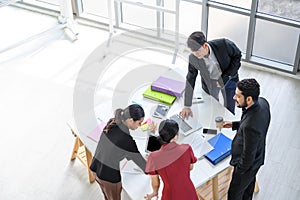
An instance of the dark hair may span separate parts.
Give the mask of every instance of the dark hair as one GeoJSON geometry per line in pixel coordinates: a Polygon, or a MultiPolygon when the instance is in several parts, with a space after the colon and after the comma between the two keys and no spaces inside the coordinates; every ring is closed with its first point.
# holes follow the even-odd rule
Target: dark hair
{"type": "Polygon", "coordinates": [[[202,32],[196,31],[198,32],[193,32],[189,37],[187,41],[187,46],[193,51],[197,51],[200,47],[204,45],[205,42],[206,44],[206,38],[203,32],[202,32]]]}
{"type": "Polygon", "coordinates": [[[174,138],[178,133],[179,129],[178,123],[176,121],[169,119],[168,119],[161,121],[161,122],[159,126],[159,134],[162,141],[166,143],[169,143],[173,137],[174,138]]]}
{"type": "Polygon", "coordinates": [[[256,102],[258,99],[260,92],[260,86],[258,82],[254,79],[253,78],[251,79],[244,79],[238,82],[237,83],[237,87],[241,92],[245,98],[249,96],[251,96],[254,102],[256,102]]]}
{"type": "Polygon", "coordinates": [[[111,128],[120,124],[124,121],[130,118],[132,118],[134,122],[135,121],[139,120],[145,116],[144,110],[143,109],[140,105],[136,104],[131,104],[133,105],[130,105],[124,109],[120,109],[120,108],[115,110],[115,117],[110,119],[107,124],[104,128],[104,132],[107,133],[108,133],[111,128]]]}

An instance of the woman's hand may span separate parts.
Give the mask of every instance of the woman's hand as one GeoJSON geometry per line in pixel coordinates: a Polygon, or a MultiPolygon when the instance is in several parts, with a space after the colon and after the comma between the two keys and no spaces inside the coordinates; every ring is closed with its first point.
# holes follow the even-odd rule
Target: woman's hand
{"type": "Polygon", "coordinates": [[[154,121],[152,121],[149,125],[149,131],[154,133],[156,130],[156,125],[154,121]]]}
{"type": "Polygon", "coordinates": [[[152,192],[151,194],[147,194],[143,197],[145,198],[143,199],[150,200],[154,197],[157,197],[154,199],[158,199],[158,193],[152,192]]]}

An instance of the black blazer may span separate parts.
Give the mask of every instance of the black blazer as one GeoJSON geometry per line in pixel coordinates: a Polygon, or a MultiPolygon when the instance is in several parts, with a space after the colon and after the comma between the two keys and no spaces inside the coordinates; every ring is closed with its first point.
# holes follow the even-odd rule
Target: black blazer
{"type": "MultiPolygon", "coordinates": [[[[229,79],[229,77],[233,77],[232,80],[238,82],[238,70],[240,67],[241,56],[241,52],[237,46],[231,41],[223,38],[224,39],[220,39],[209,41],[208,43],[212,49],[219,63],[222,73],[220,82],[222,87],[229,79]]],[[[190,53],[189,60],[188,72],[186,76],[185,99],[185,106],[191,106],[193,93],[194,88],[196,79],[199,71],[200,73],[202,84],[202,89],[209,94],[212,87],[209,73],[205,63],[203,59],[199,59],[190,53]]]]}
{"type": "Polygon", "coordinates": [[[268,102],[263,98],[260,97],[256,103],[252,105],[249,109],[243,111],[241,121],[237,122],[233,122],[233,130],[238,130],[232,142],[232,155],[231,159],[230,164],[237,167],[236,169],[239,173],[243,173],[250,169],[254,170],[259,168],[260,166],[264,164],[265,154],[266,137],[268,129],[270,122],[270,110],[268,102]]]}
{"type": "Polygon", "coordinates": [[[111,128],[107,134],[103,132],[100,137],[100,139],[91,164],[90,169],[95,172],[98,178],[112,183],[116,183],[121,181],[120,169],[119,168],[120,161],[125,158],[128,160],[133,160],[144,172],[145,170],[146,162],[138,150],[136,143],[132,137],[129,133],[129,129],[124,125],[120,124],[119,126],[117,125],[111,128]]]}

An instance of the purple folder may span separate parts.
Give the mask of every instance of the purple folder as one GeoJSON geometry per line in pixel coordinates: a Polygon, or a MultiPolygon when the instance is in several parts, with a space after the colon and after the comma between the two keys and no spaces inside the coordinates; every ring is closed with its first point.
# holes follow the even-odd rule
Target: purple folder
{"type": "Polygon", "coordinates": [[[185,87],[185,83],[183,82],[168,78],[164,77],[165,76],[160,76],[158,79],[151,84],[151,90],[153,90],[167,94],[178,97],[181,97],[184,91],[185,87]]]}

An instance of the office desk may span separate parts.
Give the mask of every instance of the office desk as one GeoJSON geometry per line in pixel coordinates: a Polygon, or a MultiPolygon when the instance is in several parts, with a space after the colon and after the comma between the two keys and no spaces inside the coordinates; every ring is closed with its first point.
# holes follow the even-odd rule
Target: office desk
{"type": "MultiPolygon", "coordinates": [[[[197,188],[204,184],[209,180],[212,180],[213,194],[213,199],[219,199],[218,194],[218,180],[217,175],[221,172],[225,170],[229,167],[229,163],[230,157],[225,159],[225,160],[214,166],[210,162],[203,158],[199,160],[194,164],[194,168],[191,172],[191,178],[196,188],[197,188]]],[[[194,96],[202,96],[205,103],[193,104],[192,109],[193,109],[194,117],[198,119],[204,127],[215,127],[215,122],[214,120],[216,116],[223,116],[227,120],[235,120],[235,117],[217,101],[204,92],[199,94],[196,93],[194,96]]],[[[127,185],[127,189],[129,194],[129,191],[134,191],[134,187],[138,187],[137,186],[132,183],[128,183],[134,178],[134,174],[121,173],[124,177],[124,185],[127,185]],[[133,184],[131,189],[130,184],[133,184]]],[[[187,136],[179,135],[178,143],[186,143],[190,144],[195,136],[200,136],[202,130],[191,134],[187,136]]],[[[170,116],[182,110],[183,104],[183,97],[174,103],[167,115],[170,116]]],[[[148,188],[141,189],[140,191],[135,190],[134,196],[141,200],[146,191],[151,192],[151,185],[149,184],[148,188]]],[[[222,132],[230,138],[233,138],[235,133],[230,130],[232,129],[223,129],[222,132]]],[[[144,89],[136,91],[137,96],[133,95],[132,99],[133,99],[137,102],[142,101],[138,98],[140,98],[142,93],[144,89]]],[[[155,106],[151,106],[148,99],[145,107],[152,113],[155,106]]],[[[140,150],[142,153],[146,146],[139,145],[141,149],[140,150]]],[[[212,137],[212,135],[208,135],[205,137],[212,137]]],[[[145,144],[145,142],[141,142],[141,144],[145,144]]],[[[142,139],[137,139],[138,141],[142,139]]],[[[138,136],[135,137],[138,138],[138,136]]]]}
{"type": "MultiPolygon", "coordinates": [[[[204,103],[194,104],[192,108],[194,115],[201,123],[205,127],[215,127],[215,122],[214,120],[216,116],[222,116],[227,120],[235,120],[234,116],[228,111],[218,102],[204,92],[200,94],[204,99],[204,103]]],[[[216,175],[229,167],[230,156],[215,166],[211,164],[205,159],[200,159],[195,163],[194,168],[191,172],[191,178],[196,188],[197,188],[204,184],[209,180],[213,180],[214,199],[218,199],[217,184],[217,180],[216,175]]],[[[132,199],[143,199],[144,194],[152,192],[150,176],[141,173],[134,170],[127,169],[125,170],[121,170],[122,180],[122,184],[124,189],[132,199]]],[[[86,136],[95,129],[95,119],[89,119],[82,115],[81,118],[81,123],[85,125],[79,128],[71,121],[68,123],[72,131],[76,136],[76,140],[79,140],[83,145],[83,149],[87,152],[86,157],[87,163],[82,162],[88,167],[90,163],[92,153],[94,153],[97,145],[98,144],[86,136]]],[[[144,85],[134,91],[126,104],[137,103],[142,104],[146,114],[145,119],[150,118],[153,111],[158,102],[152,100],[144,99],[142,96],[143,91],[146,89],[147,85],[144,85]]],[[[96,106],[94,111],[89,111],[96,113],[96,115],[104,121],[106,121],[113,116],[112,102],[108,97],[105,101],[105,99],[100,104],[96,106]]],[[[142,132],[140,128],[135,131],[132,131],[132,135],[136,142],[141,153],[144,154],[147,132],[142,132]]],[[[175,101],[168,113],[169,116],[180,111],[183,105],[183,100],[182,98],[175,101]]],[[[195,135],[203,132],[202,130],[193,133],[186,137],[179,135],[179,139],[180,143],[190,143],[195,135]]],[[[233,138],[234,134],[230,129],[223,129],[222,132],[230,138],[233,138]]],[[[88,168],[90,181],[91,182],[95,181],[94,180],[88,168]]],[[[77,151],[73,151],[72,158],[76,156],[77,151]]]]}

